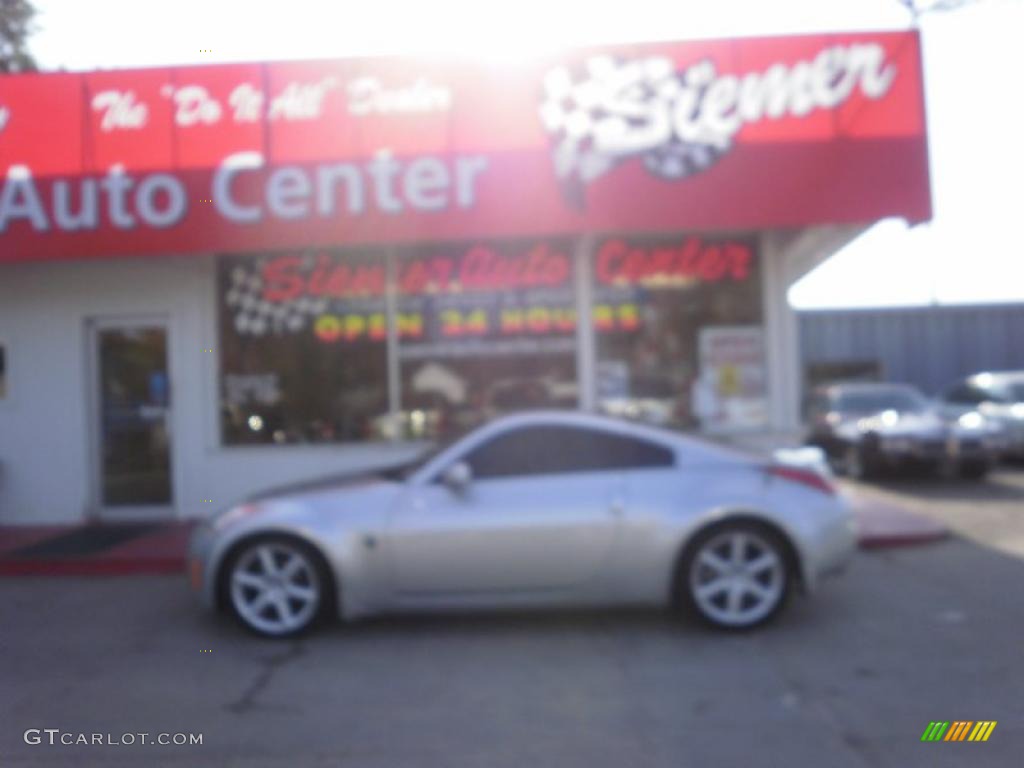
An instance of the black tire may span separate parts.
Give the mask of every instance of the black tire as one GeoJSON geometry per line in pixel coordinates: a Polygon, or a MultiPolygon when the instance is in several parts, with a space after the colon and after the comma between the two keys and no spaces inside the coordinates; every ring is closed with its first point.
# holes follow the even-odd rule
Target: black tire
{"type": "MultiPolygon", "coordinates": [[[[302,635],[336,616],[336,588],[333,576],[321,552],[308,543],[296,537],[282,534],[266,534],[245,539],[234,546],[221,567],[218,580],[219,605],[230,613],[234,620],[247,630],[261,636],[282,639],[302,635]],[[311,609],[302,612],[302,619],[293,624],[276,628],[255,623],[236,603],[232,582],[233,575],[243,561],[250,557],[254,551],[267,546],[280,552],[289,551],[304,559],[308,565],[309,585],[315,588],[316,595],[315,602],[311,609]]],[[[275,607],[271,614],[278,612],[275,607]]]]}
{"type": "MultiPolygon", "coordinates": [[[[677,606],[685,613],[714,628],[731,631],[745,631],[765,624],[776,618],[790,597],[796,572],[796,565],[791,547],[780,535],[766,525],[750,521],[737,521],[719,524],[699,533],[685,548],[676,570],[674,588],[677,606]],[[710,549],[718,551],[720,546],[732,546],[731,538],[739,533],[751,543],[745,556],[753,554],[746,562],[753,563],[758,559],[757,550],[771,551],[778,565],[771,584],[773,596],[768,603],[748,612],[747,616],[723,617],[732,599],[732,586],[722,601],[718,601],[719,593],[710,598],[698,596],[698,586],[709,587],[715,579],[705,582],[703,570],[707,568],[701,555],[710,549]],[[723,602],[718,611],[713,609],[712,603],[723,602]]],[[[761,587],[767,587],[769,582],[761,581],[761,587]]]]}

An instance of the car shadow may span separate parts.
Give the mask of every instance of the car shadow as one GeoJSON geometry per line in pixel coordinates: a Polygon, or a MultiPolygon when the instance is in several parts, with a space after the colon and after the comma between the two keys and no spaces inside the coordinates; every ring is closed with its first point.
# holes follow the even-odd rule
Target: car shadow
{"type": "Polygon", "coordinates": [[[660,608],[613,607],[596,609],[570,608],[566,609],[548,608],[483,610],[470,612],[457,610],[401,613],[363,618],[353,622],[333,624],[320,630],[321,635],[344,634],[367,638],[395,635],[441,636],[454,634],[499,635],[509,636],[522,635],[578,633],[593,634],[628,626],[644,632],[673,633],[686,629],[716,633],[713,629],[687,617],[679,616],[660,608]]]}
{"type": "Polygon", "coordinates": [[[895,476],[878,478],[870,484],[881,490],[910,495],[920,499],[938,499],[968,501],[1020,501],[1024,504],[1024,481],[1016,485],[1011,479],[1014,473],[997,471],[984,479],[976,481],[938,476],[895,476]]]}

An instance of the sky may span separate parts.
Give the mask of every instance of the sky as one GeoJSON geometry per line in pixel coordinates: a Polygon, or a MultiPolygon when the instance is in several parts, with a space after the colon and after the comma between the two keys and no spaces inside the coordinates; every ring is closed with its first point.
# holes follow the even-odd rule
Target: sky
{"type": "MultiPolygon", "coordinates": [[[[914,21],[898,0],[524,0],[496,3],[461,0],[369,0],[363,3],[322,0],[76,0],[32,0],[40,14],[29,47],[43,68],[73,70],[237,61],[422,53],[450,53],[512,61],[531,53],[589,44],[830,31],[908,28],[914,21]]],[[[797,309],[1024,301],[1024,248],[1018,226],[1024,179],[1024,90],[1023,0],[976,0],[952,11],[924,13],[918,19],[923,41],[934,217],[932,222],[911,228],[897,220],[880,222],[792,287],[789,300],[797,309]]]]}

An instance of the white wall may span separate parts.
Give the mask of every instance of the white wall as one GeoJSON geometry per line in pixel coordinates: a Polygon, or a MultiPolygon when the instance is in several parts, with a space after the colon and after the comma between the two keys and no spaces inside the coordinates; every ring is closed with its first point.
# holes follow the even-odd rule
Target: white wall
{"type": "Polygon", "coordinates": [[[0,525],[16,523],[54,523],[80,521],[94,512],[88,402],[86,319],[162,314],[169,316],[175,513],[179,518],[205,515],[258,489],[329,472],[397,461],[410,454],[410,446],[379,444],[343,446],[261,446],[222,448],[217,443],[215,291],[213,259],[152,257],[143,259],[0,265],[0,342],[7,346],[8,394],[0,403],[0,525]]]}

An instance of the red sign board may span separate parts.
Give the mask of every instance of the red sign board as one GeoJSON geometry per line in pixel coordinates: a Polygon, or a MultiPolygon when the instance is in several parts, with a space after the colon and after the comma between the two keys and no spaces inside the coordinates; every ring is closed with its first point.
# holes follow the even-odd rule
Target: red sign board
{"type": "Polygon", "coordinates": [[[229,252],[365,243],[391,243],[602,232],[745,230],[873,221],[891,215],[918,222],[931,216],[918,34],[913,31],[622,46],[580,51],[512,68],[433,59],[379,59],[234,65],[0,77],[0,261],[207,252],[229,252]]]}

